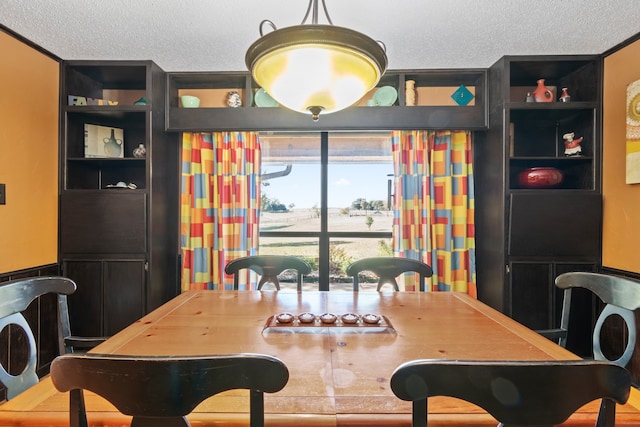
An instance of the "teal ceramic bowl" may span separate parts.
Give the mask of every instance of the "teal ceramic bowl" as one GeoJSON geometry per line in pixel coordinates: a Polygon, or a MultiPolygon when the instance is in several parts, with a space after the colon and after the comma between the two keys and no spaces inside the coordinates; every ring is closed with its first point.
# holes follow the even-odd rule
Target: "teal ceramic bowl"
{"type": "Polygon", "coordinates": [[[200,104],[200,100],[198,97],[187,95],[183,95],[185,96],[181,96],[181,101],[183,109],[184,108],[198,108],[200,104]]]}

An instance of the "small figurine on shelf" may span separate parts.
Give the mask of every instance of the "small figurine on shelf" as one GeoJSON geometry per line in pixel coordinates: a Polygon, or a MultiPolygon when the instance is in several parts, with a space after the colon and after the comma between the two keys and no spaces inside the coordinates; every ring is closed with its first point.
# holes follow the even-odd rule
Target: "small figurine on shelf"
{"type": "Polygon", "coordinates": [[[575,135],[574,132],[570,132],[563,135],[565,150],[564,152],[565,156],[580,156],[582,151],[580,144],[583,140],[583,136],[574,140],[575,135]]]}
{"type": "Polygon", "coordinates": [[[230,107],[234,108],[241,107],[242,105],[242,100],[240,94],[236,91],[230,91],[227,95],[227,105],[230,107]]]}
{"type": "Polygon", "coordinates": [[[570,102],[571,98],[569,94],[568,93],[568,88],[564,87],[563,86],[561,95],[559,99],[562,102],[570,102]]]}
{"type": "Polygon", "coordinates": [[[145,144],[139,144],[137,148],[134,149],[132,153],[134,158],[144,158],[146,155],[146,149],[144,145],[145,144]]]}

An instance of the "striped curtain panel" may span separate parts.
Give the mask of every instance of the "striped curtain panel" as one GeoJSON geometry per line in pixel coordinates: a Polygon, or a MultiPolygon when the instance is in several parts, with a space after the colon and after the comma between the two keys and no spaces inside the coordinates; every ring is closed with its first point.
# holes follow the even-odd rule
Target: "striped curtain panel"
{"type": "Polygon", "coordinates": [[[193,289],[210,289],[225,290],[233,289],[233,277],[224,275],[224,267],[231,259],[257,254],[260,199],[260,149],[257,134],[249,132],[216,132],[212,133],[184,133],[182,137],[181,229],[182,273],[181,286],[183,291],[193,289]]]}
{"type": "MultiPolygon", "coordinates": [[[[467,131],[394,131],[392,135],[392,149],[395,179],[393,238],[394,255],[423,261],[431,266],[434,272],[430,286],[431,291],[460,291],[477,297],[475,266],[474,186],[472,161],[471,134],[467,131]]],[[[405,290],[415,290],[415,285],[407,284],[405,290]]]]}

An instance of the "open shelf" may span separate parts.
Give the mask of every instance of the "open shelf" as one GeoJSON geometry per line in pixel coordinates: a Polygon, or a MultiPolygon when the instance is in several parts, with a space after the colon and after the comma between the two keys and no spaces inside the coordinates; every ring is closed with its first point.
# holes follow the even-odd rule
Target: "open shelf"
{"type": "Polygon", "coordinates": [[[461,129],[478,130],[487,128],[486,105],[486,70],[429,70],[404,72],[406,71],[387,71],[377,86],[352,107],[335,113],[320,116],[320,120],[313,122],[309,115],[293,112],[283,107],[259,107],[255,105],[254,94],[260,89],[248,73],[167,73],[167,107],[166,127],[168,131],[263,130],[283,131],[292,130],[304,131],[325,129],[340,130],[368,129],[373,130],[408,129],[461,129]],[[398,93],[397,101],[391,106],[368,107],[367,102],[379,88],[384,86],[392,86],[398,93]],[[450,95],[463,84],[473,93],[473,99],[465,106],[457,105],[450,95]],[[418,102],[416,106],[407,106],[405,102],[405,83],[408,79],[415,81],[418,102]],[[199,108],[182,108],[179,100],[182,95],[198,96],[201,100],[199,108]],[[239,92],[242,100],[242,107],[230,108],[225,101],[231,91],[239,92]]]}

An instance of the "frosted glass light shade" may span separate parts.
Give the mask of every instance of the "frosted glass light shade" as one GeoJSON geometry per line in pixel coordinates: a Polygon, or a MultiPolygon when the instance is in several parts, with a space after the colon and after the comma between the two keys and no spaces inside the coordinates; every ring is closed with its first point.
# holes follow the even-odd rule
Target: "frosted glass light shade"
{"type": "Polygon", "coordinates": [[[387,59],[384,50],[380,44],[367,36],[346,28],[327,25],[300,25],[276,30],[260,38],[248,49],[245,59],[247,66],[251,71],[254,79],[263,89],[283,106],[295,111],[311,114],[315,120],[319,113],[327,114],[347,108],[359,100],[378,83],[387,66],[387,59]]]}

